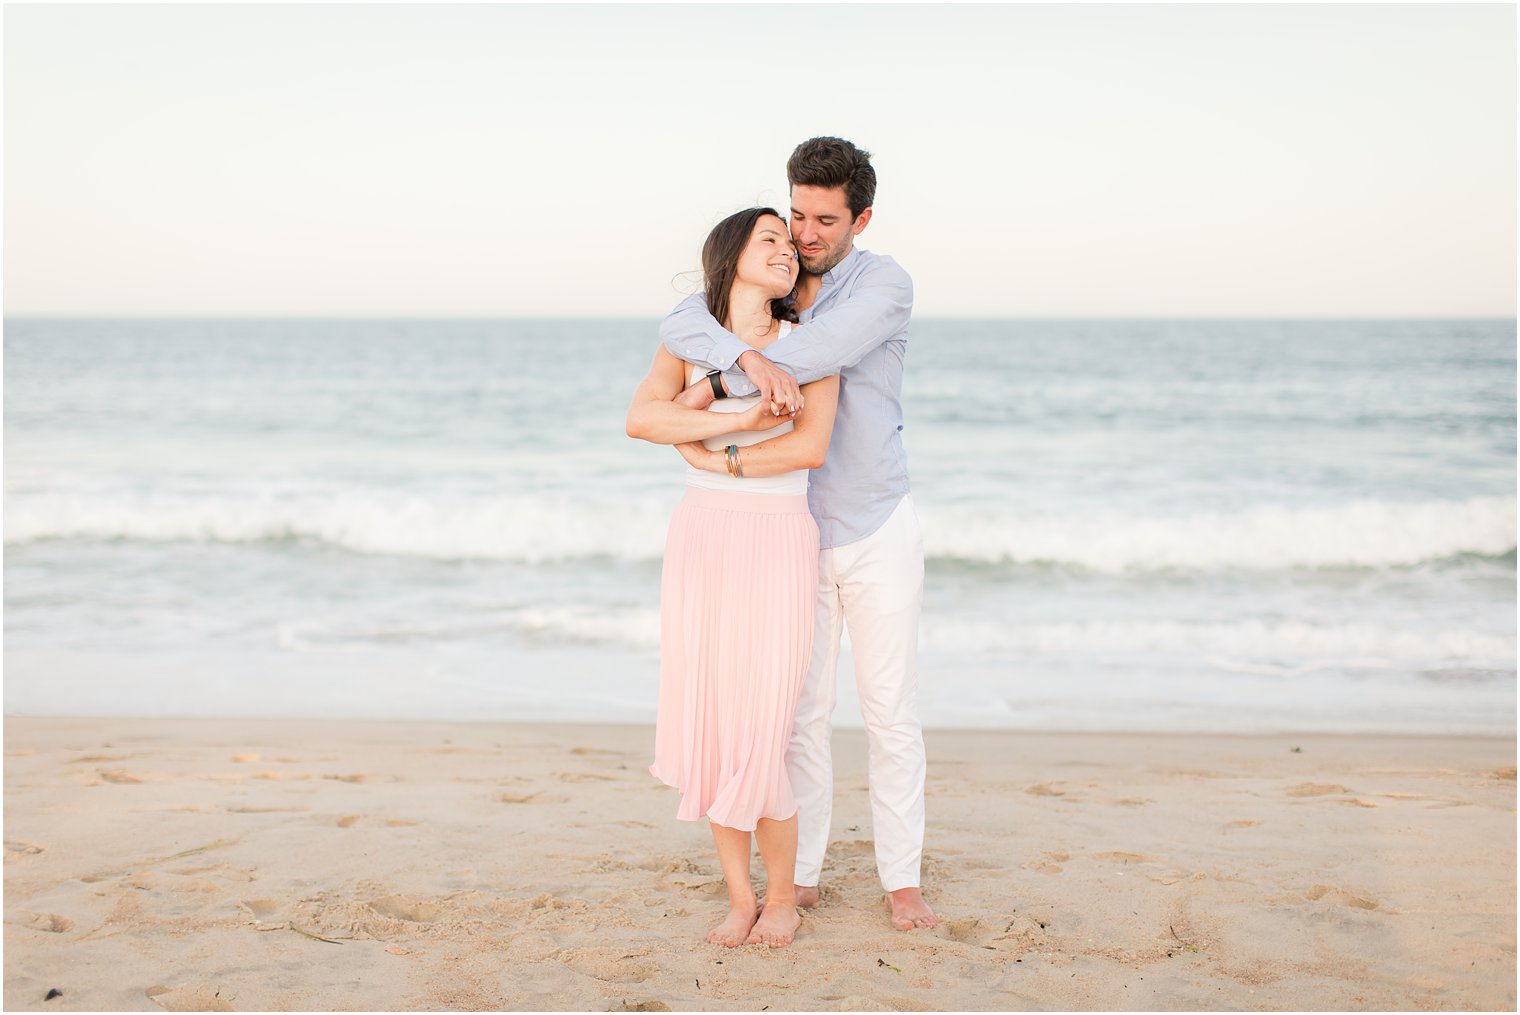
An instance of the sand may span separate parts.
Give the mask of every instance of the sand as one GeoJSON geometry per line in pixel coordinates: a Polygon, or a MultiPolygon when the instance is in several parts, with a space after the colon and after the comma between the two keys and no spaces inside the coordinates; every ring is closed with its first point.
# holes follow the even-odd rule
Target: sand
{"type": "Polygon", "coordinates": [[[574,1010],[1515,1009],[1516,792],[1513,738],[1193,736],[931,732],[924,895],[943,917],[937,930],[902,933],[889,928],[874,870],[861,734],[838,733],[835,819],[822,899],[789,949],[721,948],[703,940],[724,909],[723,888],[705,825],[675,822],[676,795],[646,773],[653,730],[631,727],[322,721],[5,718],[4,1005],[11,1010],[570,1009],[574,1010]]]}

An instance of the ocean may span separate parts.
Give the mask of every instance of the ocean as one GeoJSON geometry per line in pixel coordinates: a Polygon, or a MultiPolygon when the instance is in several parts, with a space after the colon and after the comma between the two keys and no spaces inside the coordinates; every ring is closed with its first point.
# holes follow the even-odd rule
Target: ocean
{"type": "MultiPolygon", "coordinates": [[[[655,320],[84,321],[13,319],[5,321],[4,706],[8,714],[308,716],[652,722],[657,688],[659,567],[666,525],[685,479],[676,453],[626,438],[623,413],[655,350],[655,320]]],[[[919,702],[929,728],[1514,734],[1516,697],[1516,329],[1514,321],[1149,321],[921,320],[912,325],[904,391],[906,446],[927,555],[919,702]]],[[[839,725],[859,725],[849,654],[841,663],[839,725]]]]}

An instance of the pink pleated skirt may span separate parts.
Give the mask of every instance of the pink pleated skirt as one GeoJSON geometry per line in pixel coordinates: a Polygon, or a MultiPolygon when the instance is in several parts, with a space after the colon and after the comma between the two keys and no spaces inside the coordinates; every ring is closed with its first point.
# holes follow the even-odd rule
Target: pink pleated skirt
{"type": "Polygon", "coordinates": [[[785,765],[785,753],[812,649],[820,535],[804,497],[721,491],[689,487],[672,518],[664,557],[661,592],[661,669],[653,775],[681,792],[678,819],[695,821],[704,816],[723,826],[752,832],[760,818],[784,820],[797,812],[785,765]]]}

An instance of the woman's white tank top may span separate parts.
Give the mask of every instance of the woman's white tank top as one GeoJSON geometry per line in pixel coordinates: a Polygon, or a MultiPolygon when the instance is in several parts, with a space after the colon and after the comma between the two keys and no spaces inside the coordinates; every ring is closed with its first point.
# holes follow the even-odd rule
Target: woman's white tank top
{"type": "MultiPolygon", "coordinates": [[[[802,469],[765,477],[736,478],[727,474],[703,471],[688,467],[687,485],[700,488],[777,495],[806,495],[808,482],[808,470],[802,469]]],[[[790,420],[770,430],[754,432],[731,433],[709,438],[702,443],[711,450],[722,451],[732,443],[743,447],[788,433],[795,427],[790,420]]],[[[715,400],[708,408],[716,412],[743,412],[758,403],[759,394],[746,397],[715,400]]],[[[692,366],[688,383],[694,383],[705,375],[706,371],[699,366],[692,366]]],[[[782,320],[778,337],[784,337],[791,329],[791,323],[782,320]]]]}

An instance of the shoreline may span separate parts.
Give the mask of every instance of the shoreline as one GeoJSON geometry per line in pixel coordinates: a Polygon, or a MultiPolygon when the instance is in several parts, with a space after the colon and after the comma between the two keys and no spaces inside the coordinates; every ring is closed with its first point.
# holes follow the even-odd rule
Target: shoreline
{"type": "Polygon", "coordinates": [[[723,886],[706,828],[675,821],[676,795],[644,771],[653,736],[650,725],[460,721],[5,716],[5,1007],[126,1010],[263,1009],[954,1010],[1153,1008],[1513,1009],[1515,1002],[1515,738],[1427,734],[1257,734],[930,730],[924,892],[943,920],[935,931],[895,932],[886,924],[872,858],[863,733],[835,731],[836,797],[822,901],[789,949],[720,949],[701,940],[723,910],[723,886]]]}
{"type": "MultiPolygon", "coordinates": [[[[0,715],[4,722],[113,723],[134,721],[209,724],[344,724],[425,726],[477,728],[487,726],[542,728],[629,730],[644,729],[653,737],[654,718],[575,720],[535,717],[520,719],[488,717],[484,718],[360,716],[330,715],[209,715],[153,713],[94,713],[6,712],[0,715]]],[[[1520,743],[1520,730],[1494,732],[1466,731],[1325,729],[1201,730],[1194,728],[1123,728],[1059,726],[1023,726],[924,725],[924,736],[971,735],[1026,737],[1089,737],[1217,739],[1352,739],[1479,740],[1520,743]]],[[[848,721],[835,721],[836,732],[864,735],[863,727],[848,721]]]]}

